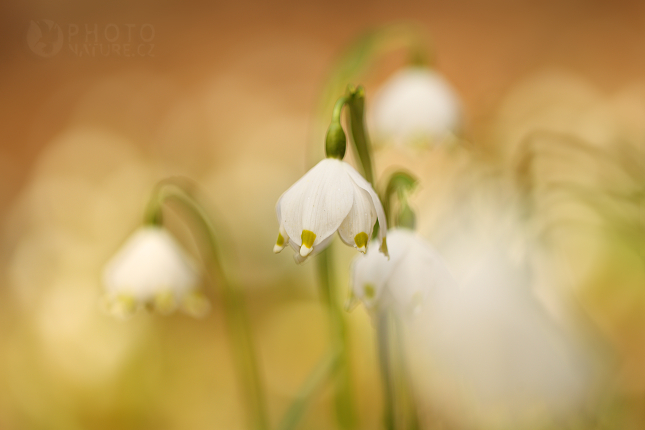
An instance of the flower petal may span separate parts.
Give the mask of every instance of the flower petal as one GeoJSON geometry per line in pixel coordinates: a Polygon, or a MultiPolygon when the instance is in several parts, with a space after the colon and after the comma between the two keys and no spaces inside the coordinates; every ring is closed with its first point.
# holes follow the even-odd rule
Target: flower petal
{"type": "Polygon", "coordinates": [[[129,295],[142,302],[150,300],[158,293],[164,291],[171,291],[175,294],[182,295],[196,287],[198,280],[196,265],[190,256],[186,254],[169,232],[163,228],[147,226],[136,231],[106,266],[103,276],[103,281],[107,293],[112,296],[123,294],[129,295]]]}
{"type": "Polygon", "coordinates": [[[405,256],[393,270],[388,281],[388,290],[395,302],[394,304],[402,314],[409,314],[418,309],[420,305],[430,297],[433,302],[441,302],[443,298],[456,291],[456,282],[441,255],[422,238],[411,231],[397,229],[390,232],[390,244],[398,250],[401,245],[406,248],[405,256]]]}
{"type": "Polygon", "coordinates": [[[300,252],[301,248],[296,245],[291,241],[290,243],[295,252],[294,255],[294,259],[298,265],[306,261],[311,257],[316,255],[322,251],[330,244],[334,237],[335,236],[331,235],[314,247],[314,250],[305,257],[302,256],[300,252]]]}
{"type": "Polygon", "coordinates": [[[359,187],[364,190],[370,195],[379,223],[378,243],[379,243],[381,252],[385,255],[389,256],[386,241],[385,243],[387,232],[387,222],[383,207],[378,196],[372,187],[370,183],[365,180],[351,165],[343,162],[343,167],[355,184],[359,187]]]}
{"type": "Polygon", "coordinates": [[[336,231],[351,209],[354,197],[352,181],[344,171],[342,161],[333,159],[325,159],[320,162],[283,194],[278,203],[276,211],[281,217],[281,223],[289,236],[291,242],[301,247],[301,237],[303,230],[308,230],[316,235],[313,247],[317,246],[336,231]]]}
{"type": "Polygon", "coordinates": [[[403,240],[393,240],[391,254],[391,258],[384,256],[377,248],[375,242],[369,247],[365,256],[360,255],[356,256],[352,264],[351,271],[351,284],[355,297],[361,299],[367,308],[370,309],[378,305],[389,306],[389,303],[383,303],[383,301],[391,300],[390,295],[386,290],[389,286],[389,281],[395,269],[405,257],[408,251],[407,246],[407,242],[404,237],[403,240]]]}
{"type": "Polygon", "coordinates": [[[373,136],[376,143],[382,143],[391,142],[395,144],[430,143],[438,139],[444,139],[451,133],[458,132],[462,119],[462,110],[461,103],[457,94],[450,84],[437,72],[430,69],[418,67],[404,68],[387,80],[374,96],[369,122],[373,124],[373,136]]]}
{"type": "Polygon", "coordinates": [[[274,253],[278,253],[282,251],[289,243],[290,239],[286,231],[282,225],[280,225],[278,236],[275,244],[273,250],[274,253]]]}
{"type": "Polygon", "coordinates": [[[368,192],[354,184],[354,203],[347,216],[338,229],[339,234],[344,243],[350,246],[354,246],[365,254],[367,243],[371,235],[377,216],[372,200],[368,192]]]}

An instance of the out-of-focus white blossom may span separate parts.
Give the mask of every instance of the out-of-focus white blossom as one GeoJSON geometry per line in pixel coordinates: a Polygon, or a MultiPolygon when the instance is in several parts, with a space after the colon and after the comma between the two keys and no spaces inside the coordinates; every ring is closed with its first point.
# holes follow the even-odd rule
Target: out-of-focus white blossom
{"type": "Polygon", "coordinates": [[[374,313],[383,310],[391,309],[400,315],[408,315],[416,312],[426,300],[442,301],[446,295],[456,293],[456,283],[447,266],[437,251],[419,235],[408,229],[391,229],[389,233],[389,241],[390,261],[371,247],[365,256],[357,256],[352,265],[352,285],[354,297],[359,298],[370,312],[374,313]]]}
{"type": "Polygon", "coordinates": [[[208,300],[197,289],[199,278],[196,265],[166,229],[156,226],[147,226],[141,228],[134,233],[106,266],[103,275],[103,281],[105,289],[105,303],[109,312],[119,316],[129,316],[142,306],[147,305],[164,314],[171,313],[179,307],[188,313],[197,316],[205,314],[209,308],[208,300]]]}
{"type": "MultiPolygon", "coordinates": [[[[549,269],[535,260],[541,246],[528,227],[520,203],[500,177],[481,172],[468,178],[465,172],[453,186],[453,203],[446,212],[424,220],[437,248],[450,264],[459,286],[459,295],[449,296],[438,306],[411,321],[409,327],[410,368],[421,403],[427,402],[437,413],[457,427],[497,429],[516,428],[543,428],[550,423],[577,419],[584,407],[593,407],[597,388],[602,382],[605,369],[600,348],[581,335],[588,328],[568,300],[566,292],[554,285],[554,277],[546,274],[549,269]]],[[[469,173],[475,172],[478,166],[470,164],[469,173]]]]}
{"type": "Polygon", "coordinates": [[[280,197],[276,206],[277,219],[280,225],[278,237],[273,251],[278,253],[289,244],[297,252],[293,255],[297,263],[302,263],[309,255],[322,251],[330,242],[334,234],[337,230],[343,242],[365,253],[377,218],[380,226],[378,238],[381,252],[387,255],[386,234],[386,221],[384,211],[378,196],[369,183],[352,167],[344,161],[332,158],[326,158],[317,164],[280,197]]]}
{"type": "Polygon", "coordinates": [[[411,67],[399,71],[386,81],[375,95],[371,111],[371,128],[375,142],[379,144],[410,145],[425,145],[439,143],[460,130],[462,119],[462,110],[459,98],[452,86],[435,70],[419,67],[411,67]]]}

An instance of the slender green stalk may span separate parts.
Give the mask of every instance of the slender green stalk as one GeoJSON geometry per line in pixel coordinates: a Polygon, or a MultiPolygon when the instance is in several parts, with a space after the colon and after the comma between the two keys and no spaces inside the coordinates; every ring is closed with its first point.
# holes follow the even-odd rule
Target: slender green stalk
{"type": "Polygon", "coordinates": [[[384,423],[386,430],[417,430],[419,426],[411,383],[405,362],[405,354],[400,324],[396,317],[391,311],[383,310],[378,314],[377,327],[377,337],[379,361],[384,393],[384,423]]]}
{"type": "Polygon", "coordinates": [[[294,430],[309,406],[312,399],[324,383],[328,381],[334,375],[337,368],[339,355],[338,351],[330,350],[321,360],[302,386],[295,399],[290,406],[278,428],[281,430],[294,430]]]}
{"type": "Polygon", "coordinates": [[[371,154],[371,147],[368,135],[366,131],[364,114],[365,94],[363,86],[355,87],[349,86],[347,90],[347,101],[349,108],[349,114],[348,121],[351,132],[351,139],[362,168],[365,179],[374,187],[375,183],[371,154]]]}
{"type": "Polygon", "coordinates": [[[395,413],[396,415],[394,385],[393,376],[391,372],[392,367],[391,362],[390,337],[389,322],[390,316],[388,312],[380,312],[377,318],[377,340],[379,364],[383,385],[384,399],[384,426],[386,430],[395,430],[395,413]]]}
{"type": "Polygon", "coordinates": [[[346,326],[338,292],[333,263],[333,249],[330,245],[317,258],[321,294],[323,301],[327,306],[330,320],[332,349],[338,351],[338,361],[335,378],[335,408],[337,421],[341,429],[354,429],[357,425],[354,400],[352,394],[350,364],[346,326]]]}
{"type": "Polygon", "coordinates": [[[409,430],[419,430],[419,423],[416,405],[412,385],[412,381],[409,374],[405,359],[405,351],[403,339],[403,334],[401,331],[401,323],[393,317],[393,340],[391,341],[393,345],[393,350],[397,356],[396,365],[396,373],[399,384],[399,390],[401,399],[400,404],[401,411],[406,423],[405,427],[409,430]]]}
{"type": "Polygon", "coordinates": [[[344,105],[348,102],[348,97],[345,96],[341,96],[336,102],[333,109],[332,114],[332,122],[340,122],[342,109],[344,105]]]}
{"type": "Polygon", "coordinates": [[[224,312],[237,368],[238,376],[243,388],[243,394],[248,404],[250,418],[249,427],[254,430],[265,430],[269,428],[264,393],[258,368],[248,318],[242,293],[237,282],[232,280],[230,275],[226,273],[222,264],[222,255],[217,244],[216,231],[224,231],[220,229],[216,230],[209,216],[201,205],[189,194],[176,184],[168,183],[161,183],[157,189],[148,207],[145,217],[146,222],[158,225],[162,223],[162,207],[165,202],[173,202],[178,204],[180,208],[189,213],[200,226],[205,234],[197,237],[205,237],[206,241],[198,242],[207,256],[204,260],[213,283],[219,277],[224,307],[224,312]]]}

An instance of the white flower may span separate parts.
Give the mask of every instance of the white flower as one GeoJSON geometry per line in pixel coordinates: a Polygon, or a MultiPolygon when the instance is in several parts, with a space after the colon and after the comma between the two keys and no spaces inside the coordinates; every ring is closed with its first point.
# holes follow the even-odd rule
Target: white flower
{"type": "Polygon", "coordinates": [[[440,302],[447,296],[456,292],[456,283],[446,264],[438,252],[416,233],[406,229],[391,229],[389,233],[390,260],[371,250],[363,257],[357,256],[352,265],[352,287],[354,297],[360,299],[371,313],[389,309],[400,315],[409,315],[415,313],[426,300],[440,302]]]}
{"type": "Polygon", "coordinates": [[[461,124],[461,104],[458,96],[449,83],[437,72],[430,69],[419,67],[411,67],[399,71],[387,81],[383,85],[375,95],[372,108],[371,126],[375,140],[380,143],[392,143],[397,145],[415,143],[438,142],[458,132],[461,124]]]}
{"type": "Polygon", "coordinates": [[[296,252],[294,256],[298,263],[304,261],[312,252],[317,253],[324,249],[330,242],[334,234],[337,230],[344,243],[355,248],[364,253],[377,218],[380,226],[378,240],[382,252],[387,255],[386,234],[386,221],[383,208],[377,195],[369,183],[353,168],[342,160],[327,158],[318,163],[279,198],[276,207],[277,218],[280,225],[274,252],[279,253],[288,243],[296,252]]]}
{"type": "Polygon", "coordinates": [[[209,304],[206,298],[196,290],[199,278],[195,264],[166,229],[155,226],[147,226],[141,228],[134,233],[104,268],[103,281],[105,289],[105,304],[109,312],[121,316],[129,316],[143,305],[151,306],[163,314],[173,312],[178,306],[191,315],[200,316],[208,312],[209,304]]]}

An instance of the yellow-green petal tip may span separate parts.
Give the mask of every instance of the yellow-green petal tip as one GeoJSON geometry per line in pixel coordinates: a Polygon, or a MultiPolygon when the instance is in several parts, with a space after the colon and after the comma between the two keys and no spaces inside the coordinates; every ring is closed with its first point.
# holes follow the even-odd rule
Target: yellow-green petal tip
{"type": "Polygon", "coordinates": [[[363,232],[360,232],[355,236],[354,241],[356,245],[356,246],[360,252],[365,253],[366,251],[366,246],[368,242],[368,237],[367,233],[363,232]]]}

